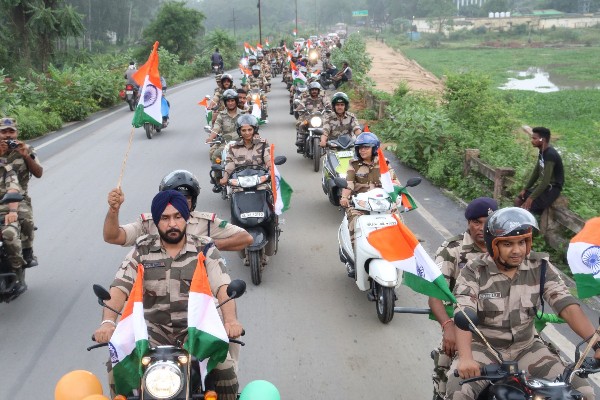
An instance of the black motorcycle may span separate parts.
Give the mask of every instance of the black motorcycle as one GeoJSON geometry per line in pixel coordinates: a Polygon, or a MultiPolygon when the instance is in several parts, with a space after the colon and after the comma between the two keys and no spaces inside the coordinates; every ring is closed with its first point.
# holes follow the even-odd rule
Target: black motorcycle
{"type": "MultiPolygon", "coordinates": [[[[8,256],[5,248],[3,245],[3,240],[0,233],[0,303],[4,302],[8,303],[16,298],[21,294],[16,292],[17,275],[12,269],[11,265],[8,260],[8,256]]],[[[23,200],[23,196],[18,193],[8,193],[0,200],[0,204],[6,204],[14,202],[19,202],[23,200]]],[[[23,277],[25,273],[25,269],[23,269],[23,277]]]]}
{"type": "MultiPolygon", "coordinates": [[[[580,346],[588,343],[582,341],[576,348],[575,357],[576,363],[568,365],[562,374],[553,381],[530,376],[520,369],[517,361],[504,360],[498,351],[488,344],[490,351],[498,356],[501,363],[487,365],[481,368],[480,376],[464,380],[461,384],[482,380],[491,381],[490,385],[478,396],[478,400],[544,399],[549,400],[583,400],[583,395],[572,387],[571,382],[574,374],[586,379],[589,374],[600,372],[600,363],[590,356],[580,361],[580,346]]],[[[479,336],[473,325],[469,322],[469,318],[474,325],[478,325],[478,318],[475,310],[468,308],[457,313],[454,318],[455,325],[461,330],[470,331],[475,335],[479,336]]],[[[458,371],[454,370],[454,375],[458,378],[458,371]]]]}
{"type": "MultiPolygon", "coordinates": [[[[236,168],[231,175],[227,189],[231,198],[231,222],[235,225],[242,227],[252,235],[253,243],[245,249],[246,255],[251,271],[251,279],[256,286],[262,282],[262,273],[265,263],[265,256],[273,255],[277,253],[280,231],[278,217],[274,211],[273,192],[269,189],[259,188],[259,186],[269,184],[270,180],[269,170],[263,166],[257,165],[244,165],[236,168]],[[267,246],[269,246],[271,254],[267,254],[267,246]]],[[[287,161],[285,156],[277,156],[274,161],[275,165],[282,165],[287,161]]],[[[221,165],[213,165],[211,169],[222,169],[221,165]]]]}
{"type": "MultiPolygon", "coordinates": [[[[303,150],[303,156],[312,160],[314,173],[320,170],[322,150],[320,146],[321,135],[323,134],[323,130],[325,115],[330,110],[326,109],[319,111],[315,111],[311,113],[306,112],[300,109],[301,105],[300,101],[296,100],[294,104],[296,105],[298,111],[294,111],[300,114],[298,118],[305,120],[301,123],[306,125],[304,125],[307,132],[305,135],[303,150]]],[[[300,125],[297,129],[301,129],[300,125]]]]}
{"type": "Polygon", "coordinates": [[[321,72],[319,78],[319,82],[323,89],[325,90],[329,88],[329,86],[334,85],[335,87],[335,84],[332,78],[338,73],[337,67],[336,69],[335,66],[331,69],[326,71],[325,70],[321,72]]]}
{"type": "MultiPolygon", "coordinates": [[[[198,360],[181,347],[167,345],[150,348],[140,361],[144,372],[139,385],[139,394],[127,396],[127,400],[149,400],[168,399],[172,400],[205,399],[216,399],[215,380],[212,373],[207,374],[204,382],[206,387],[202,388],[202,379],[198,360]]],[[[241,280],[233,280],[228,286],[227,291],[228,299],[216,307],[218,308],[230,300],[238,298],[243,295],[246,289],[246,283],[241,280]]],[[[98,299],[99,304],[120,315],[118,311],[111,308],[104,303],[111,298],[108,291],[100,285],[93,285],[93,289],[98,299]]],[[[87,347],[88,351],[98,348],[108,346],[108,342],[87,347]]],[[[231,343],[245,344],[239,340],[229,339],[231,343]]],[[[91,339],[95,341],[94,335],[91,339]]]]}
{"type": "Polygon", "coordinates": [[[223,69],[220,64],[212,64],[212,72],[216,75],[221,74],[223,73],[223,69]]]}
{"type": "Polygon", "coordinates": [[[123,99],[128,103],[130,111],[134,111],[138,104],[139,96],[138,98],[139,95],[137,87],[132,84],[126,84],[123,99]]]}

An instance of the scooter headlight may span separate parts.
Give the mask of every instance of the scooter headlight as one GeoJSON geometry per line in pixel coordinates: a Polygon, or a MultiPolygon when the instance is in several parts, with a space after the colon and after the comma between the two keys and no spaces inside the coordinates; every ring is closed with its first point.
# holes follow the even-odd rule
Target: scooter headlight
{"type": "Polygon", "coordinates": [[[259,95],[257,94],[253,94],[252,97],[253,100],[255,101],[259,99],[259,95]]]}
{"type": "Polygon", "coordinates": [[[322,124],[322,118],[318,116],[315,116],[310,119],[310,123],[311,127],[320,127],[322,124]]]}
{"type": "Polygon", "coordinates": [[[179,367],[174,363],[170,361],[159,361],[147,368],[143,379],[145,388],[150,395],[157,399],[171,399],[177,395],[183,388],[183,375],[179,367]]]}
{"type": "Polygon", "coordinates": [[[368,202],[370,207],[372,211],[379,212],[388,210],[392,207],[390,201],[386,198],[369,198],[368,202]]]}
{"type": "Polygon", "coordinates": [[[254,187],[260,184],[260,177],[256,175],[252,175],[254,176],[244,176],[238,177],[238,182],[239,186],[245,188],[249,188],[254,187]]]}

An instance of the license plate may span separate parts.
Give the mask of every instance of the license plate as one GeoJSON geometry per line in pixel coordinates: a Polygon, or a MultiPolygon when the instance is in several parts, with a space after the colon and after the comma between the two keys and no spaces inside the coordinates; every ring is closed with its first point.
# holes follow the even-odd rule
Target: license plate
{"type": "Polygon", "coordinates": [[[344,158],[353,157],[354,155],[352,151],[341,151],[336,153],[339,158],[344,158]]]}
{"type": "Polygon", "coordinates": [[[243,213],[239,216],[242,218],[260,218],[264,217],[264,212],[249,212],[247,213],[243,213]]]}
{"type": "Polygon", "coordinates": [[[126,94],[133,94],[133,91],[132,90],[128,90],[127,89],[126,94]]]}

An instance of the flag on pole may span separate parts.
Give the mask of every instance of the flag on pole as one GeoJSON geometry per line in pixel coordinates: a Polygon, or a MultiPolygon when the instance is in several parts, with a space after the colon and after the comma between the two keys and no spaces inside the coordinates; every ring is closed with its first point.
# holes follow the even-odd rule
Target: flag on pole
{"type": "Polygon", "coordinates": [[[139,387],[140,380],[143,374],[141,359],[149,349],[148,333],[144,315],[143,302],[143,292],[144,268],[140,263],[137,268],[137,276],[123,312],[121,319],[114,332],[108,344],[113,371],[116,393],[127,396],[139,387]]]}
{"type": "Polygon", "coordinates": [[[212,110],[209,110],[208,105],[208,101],[210,100],[210,96],[206,95],[198,104],[203,107],[204,107],[206,115],[207,124],[211,125],[212,119],[212,114],[213,114],[212,110]]]}
{"type": "Polygon", "coordinates": [[[577,286],[578,296],[580,299],[591,297],[600,294],[600,217],[596,217],[587,221],[582,230],[571,239],[568,249],[567,256],[567,260],[577,286]]]}
{"type": "Polygon", "coordinates": [[[297,34],[297,30],[295,29],[293,29],[293,36],[296,36],[297,34]]]}
{"type": "Polygon", "coordinates": [[[312,45],[312,42],[309,38],[306,43],[307,49],[310,49],[312,45]]]}
{"type": "Polygon", "coordinates": [[[229,340],[225,329],[217,311],[212,295],[204,262],[205,258],[204,253],[199,253],[197,265],[193,275],[188,298],[188,335],[183,347],[200,361],[203,378],[219,363],[225,360],[228,352],[229,340]]]}
{"type": "Polygon", "coordinates": [[[133,117],[132,124],[135,127],[141,127],[146,123],[150,123],[162,126],[162,112],[161,108],[162,102],[162,86],[158,69],[159,63],[158,48],[159,42],[155,42],[151,53],[147,62],[133,75],[133,79],[142,87],[140,98],[133,117]]]}
{"type": "Polygon", "coordinates": [[[272,190],[276,215],[280,215],[288,209],[289,207],[293,190],[289,185],[280,175],[276,165],[274,163],[274,144],[271,144],[270,150],[271,162],[271,166],[270,170],[272,190]]]}
{"type": "Polygon", "coordinates": [[[244,44],[244,49],[246,54],[249,54],[250,52],[250,46],[246,41],[244,44]]]}
{"type": "Polygon", "coordinates": [[[261,119],[262,115],[261,104],[261,99],[259,95],[255,95],[257,96],[252,96],[252,113],[251,113],[257,120],[259,125],[262,125],[267,123],[267,121],[261,119]]]}
{"type": "MultiPolygon", "coordinates": [[[[407,189],[394,184],[392,180],[389,168],[382,150],[379,148],[377,152],[378,156],[380,172],[380,178],[382,187],[390,196],[393,202],[397,201],[399,194],[401,197],[401,203],[406,211],[416,209],[417,207],[416,203],[410,194],[409,194],[407,189]]],[[[365,124],[365,132],[368,132],[368,126],[365,124]]]]}
{"type": "Polygon", "coordinates": [[[381,254],[382,258],[391,263],[398,269],[404,271],[403,278],[403,283],[415,291],[445,301],[457,302],[452,294],[444,277],[439,268],[427,253],[412,232],[402,222],[397,215],[392,214],[398,224],[372,231],[367,238],[368,242],[381,254]]]}
{"type": "Polygon", "coordinates": [[[270,48],[270,45],[268,40],[265,40],[265,44],[267,48],[270,48]]]}
{"type": "Polygon", "coordinates": [[[292,72],[293,84],[295,85],[303,83],[305,84],[307,80],[307,78],[300,72],[295,63],[291,62],[290,63],[290,64],[292,72]]]}
{"type": "Polygon", "coordinates": [[[250,46],[248,47],[250,47],[250,50],[254,56],[255,54],[256,56],[257,52],[254,47],[250,46]]]}
{"type": "Polygon", "coordinates": [[[257,52],[262,52],[263,50],[263,48],[261,44],[259,43],[258,42],[256,46],[257,52]]]}

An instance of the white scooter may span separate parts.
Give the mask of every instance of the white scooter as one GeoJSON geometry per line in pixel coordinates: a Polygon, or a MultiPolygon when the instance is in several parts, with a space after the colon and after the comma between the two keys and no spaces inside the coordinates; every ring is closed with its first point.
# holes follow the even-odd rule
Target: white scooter
{"type": "MultiPolygon", "coordinates": [[[[400,272],[389,262],[382,259],[378,251],[371,246],[367,240],[369,233],[375,230],[398,223],[391,214],[397,212],[407,212],[405,208],[400,205],[399,209],[384,189],[377,188],[364,193],[360,193],[352,197],[352,202],[355,209],[364,211],[365,215],[359,216],[355,221],[355,249],[352,248],[347,216],[345,214],[338,232],[340,261],[346,265],[348,276],[354,278],[357,286],[362,291],[367,291],[368,300],[376,302],[377,315],[380,321],[387,324],[394,318],[395,288],[400,282],[400,272]]],[[[410,178],[404,187],[414,187],[421,183],[421,178],[410,178]]],[[[338,187],[347,187],[347,181],[337,176],[334,180],[338,187]]]]}

